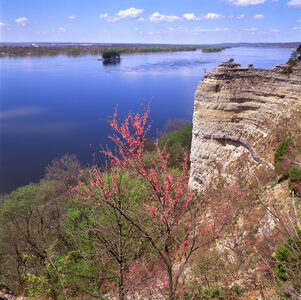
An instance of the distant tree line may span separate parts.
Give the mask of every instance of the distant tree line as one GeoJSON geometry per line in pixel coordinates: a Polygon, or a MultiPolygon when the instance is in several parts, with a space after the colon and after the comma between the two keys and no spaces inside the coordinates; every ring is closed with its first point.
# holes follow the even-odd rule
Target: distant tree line
{"type": "Polygon", "coordinates": [[[39,45],[33,44],[35,45],[4,45],[0,46],[0,56],[48,56],[65,55],[69,56],[92,55],[101,55],[105,53],[113,51],[117,52],[121,54],[134,53],[163,52],[186,51],[195,51],[198,49],[203,49],[204,52],[212,52],[221,51],[230,47],[222,46],[206,46],[184,45],[116,45],[112,46],[94,45],[39,45]]]}

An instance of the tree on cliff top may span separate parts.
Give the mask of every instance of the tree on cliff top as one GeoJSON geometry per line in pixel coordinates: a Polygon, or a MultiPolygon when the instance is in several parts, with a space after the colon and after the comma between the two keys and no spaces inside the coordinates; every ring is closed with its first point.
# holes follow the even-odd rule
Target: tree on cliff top
{"type": "Polygon", "coordinates": [[[301,43],[298,48],[294,51],[292,53],[288,62],[288,64],[293,65],[294,65],[299,61],[301,61],[301,43]]]}

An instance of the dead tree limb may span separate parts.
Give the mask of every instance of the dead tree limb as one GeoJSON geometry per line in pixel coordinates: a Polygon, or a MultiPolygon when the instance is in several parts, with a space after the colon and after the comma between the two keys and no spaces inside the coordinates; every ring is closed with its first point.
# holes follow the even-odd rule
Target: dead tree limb
{"type": "Polygon", "coordinates": [[[236,137],[234,136],[221,135],[215,134],[206,134],[202,136],[204,137],[202,138],[207,139],[221,140],[228,141],[226,140],[232,141],[238,143],[243,146],[251,153],[253,160],[261,164],[263,164],[274,170],[274,166],[270,163],[266,161],[258,156],[255,150],[245,139],[236,137]]]}

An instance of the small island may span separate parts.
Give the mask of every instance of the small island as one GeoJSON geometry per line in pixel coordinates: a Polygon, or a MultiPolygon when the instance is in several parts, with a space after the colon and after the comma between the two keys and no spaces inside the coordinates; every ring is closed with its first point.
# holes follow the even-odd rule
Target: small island
{"type": "Polygon", "coordinates": [[[116,51],[107,51],[102,54],[102,60],[104,65],[109,64],[116,64],[120,63],[120,53],[116,51]]]}

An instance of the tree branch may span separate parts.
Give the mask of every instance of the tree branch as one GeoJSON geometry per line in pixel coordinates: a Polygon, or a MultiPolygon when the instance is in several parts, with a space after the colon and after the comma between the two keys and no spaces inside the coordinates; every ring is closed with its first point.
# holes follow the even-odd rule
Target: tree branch
{"type": "Polygon", "coordinates": [[[223,135],[207,134],[206,134],[202,136],[205,139],[224,140],[228,140],[236,142],[240,144],[246,148],[251,153],[253,160],[261,164],[263,164],[274,170],[274,166],[270,163],[266,161],[258,156],[255,150],[245,139],[232,136],[223,135]]]}

